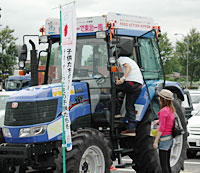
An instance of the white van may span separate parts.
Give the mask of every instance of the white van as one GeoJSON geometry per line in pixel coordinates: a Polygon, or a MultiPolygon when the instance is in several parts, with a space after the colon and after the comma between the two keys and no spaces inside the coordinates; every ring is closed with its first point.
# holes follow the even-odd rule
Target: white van
{"type": "Polygon", "coordinates": [[[198,111],[199,109],[200,111],[200,90],[189,90],[192,102],[193,108],[192,115],[195,115],[198,111]]]}
{"type": "Polygon", "coordinates": [[[9,97],[13,94],[17,92],[18,91],[4,91],[0,92],[0,143],[4,142],[4,140],[2,132],[2,128],[4,124],[5,110],[7,101],[9,97]]]}

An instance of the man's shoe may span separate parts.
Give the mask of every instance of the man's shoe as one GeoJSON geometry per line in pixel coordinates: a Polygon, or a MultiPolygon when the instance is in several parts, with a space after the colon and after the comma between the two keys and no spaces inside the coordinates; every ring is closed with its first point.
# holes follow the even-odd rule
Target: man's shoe
{"type": "Polygon", "coordinates": [[[128,129],[126,130],[121,132],[121,135],[130,136],[136,136],[136,131],[134,130],[128,129]]]}

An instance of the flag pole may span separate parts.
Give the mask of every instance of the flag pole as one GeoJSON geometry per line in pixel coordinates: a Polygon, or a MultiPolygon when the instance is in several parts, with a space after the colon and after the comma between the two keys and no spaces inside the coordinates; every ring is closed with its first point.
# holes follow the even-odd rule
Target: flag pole
{"type": "MultiPolygon", "coordinates": [[[[62,138],[62,143],[63,159],[63,173],[66,173],[66,156],[65,158],[66,154],[65,149],[66,148],[65,133],[65,123],[64,114],[62,114],[62,125],[63,129],[62,138]]],[[[61,4],[60,6],[60,35],[61,51],[61,58],[62,56],[62,21],[61,8],[61,4]]],[[[63,94],[62,95],[62,112],[64,111],[63,102],[63,98],[64,100],[63,94]]],[[[62,93],[63,93],[63,81],[62,83],[62,93]]],[[[61,67],[62,65],[62,57],[61,59],[61,67]]],[[[63,70],[62,67],[61,70],[63,70]]],[[[60,77],[63,78],[63,77],[64,76],[60,77]]]]}

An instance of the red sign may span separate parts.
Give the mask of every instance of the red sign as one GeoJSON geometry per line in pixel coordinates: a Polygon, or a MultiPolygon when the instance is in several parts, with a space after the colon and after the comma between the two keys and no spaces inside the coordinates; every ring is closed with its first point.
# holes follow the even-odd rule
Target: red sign
{"type": "Polygon", "coordinates": [[[65,25],[64,32],[64,36],[67,37],[68,31],[68,25],[65,25]]]}
{"type": "Polygon", "coordinates": [[[17,108],[18,106],[18,102],[13,102],[12,104],[12,108],[17,108]]]}

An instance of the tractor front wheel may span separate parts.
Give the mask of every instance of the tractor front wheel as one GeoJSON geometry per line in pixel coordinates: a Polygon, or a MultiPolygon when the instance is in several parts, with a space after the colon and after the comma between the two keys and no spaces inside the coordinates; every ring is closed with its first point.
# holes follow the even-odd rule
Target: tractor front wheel
{"type": "MultiPolygon", "coordinates": [[[[102,133],[94,129],[84,129],[77,131],[76,135],[72,137],[72,142],[73,146],[71,151],[67,152],[66,153],[66,172],[69,173],[80,173],[84,172],[99,173],[109,173],[110,171],[110,167],[112,163],[111,158],[111,150],[109,142],[104,136],[102,133]]],[[[57,172],[59,173],[63,172],[63,164],[62,149],[59,149],[60,152],[58,156],[55,161],[57,168],[57,172]]]]}

